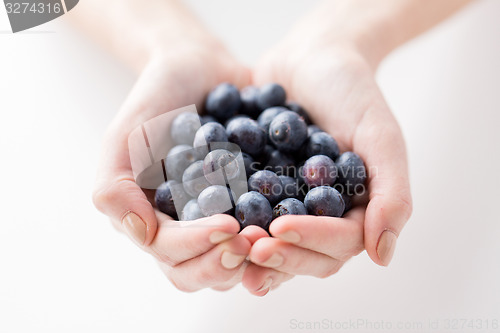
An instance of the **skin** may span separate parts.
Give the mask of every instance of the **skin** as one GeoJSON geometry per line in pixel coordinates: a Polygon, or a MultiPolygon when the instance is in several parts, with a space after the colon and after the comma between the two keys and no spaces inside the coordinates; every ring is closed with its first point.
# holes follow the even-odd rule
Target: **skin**
{"type": "Polygon", "coordinates": [[[376,264],[389,265],[397,238],[411,214],[412,208],[405,143],[400,129],[375,82],[374,75],[380,61],[394,48],[436,24],[466,4],[468,0],[349,0],[325,1],[299,21],[285,38],[265,54],[252,73],[231,56],[220,42],[179,2],[171,0],[151,0],[146,7],[141,0],[88,0],[81,3],[73,16],[75,23],[107,47],[138,73],[138,80],[104,136],[102,157],[93,198],[96,207],[109,217],[118,230],[125,232],[145,251],[155,256],[167,277],[179,290],[192,291],[207,288],[226,290],[241,282],[253,295],[262,296],[297,274],[324,278],[336,273],[347,260],[365,250],[376,264]],[[232,82],[240,88],[250,84],[260,85],[270,82],[277,82],[283,85],[291,99],[300,102],[308,111],[312,119],[335,137],[342,151],[353,150],[363,158],[369,171],[367,203],[354,208],[343,218],[303,216],[283,216],[273,222],[269,230],[274,238],[269,237],[264,230],[254,226],[247,227],[240,234],[237,221],[229,216],[219,215],[192,222],[175,222],[154,208],[151,191],[143,191],[133,180],[127,141],[130,132],[146,121],[165,112],[194,103],[200,108],[207,93],[219,82],[232,82]],[[127,229],[124,223],[128,212],[132,212],[145,224],[143,229],[127,229]],[[385,230],[392,242],[383,241],[385,230]],[[381,243],[387,244],[385,252],[380,249],[381,243]]]}

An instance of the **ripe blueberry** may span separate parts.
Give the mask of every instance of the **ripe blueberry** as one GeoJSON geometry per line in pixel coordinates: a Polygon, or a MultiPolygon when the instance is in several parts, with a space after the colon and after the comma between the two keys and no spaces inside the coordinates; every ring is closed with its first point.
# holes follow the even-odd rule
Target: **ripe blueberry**
{"type": "Polygon", "coordinates": [[[209,93],[205,104],[205,108],[208,115],[211,115],[218,119],[222,121],[226,120],[233,116],[238,110],[241,104],[240,95],[238,89],[234,85],[227,83],[222,83],[217,86],[209,93]]]}
{"type": "Polygon", "coordinates": [[[285,152],[293,152],[299,150],[300,148],[307,138],[307,126],[303,119],[295,113],[291,111],[285,111],[276,116],[269,126],[269,136],[271,140],[277,148],[279,150],[285,152]]]}
{"type": "Polygon", "coordinates": [[[273,209],[273,219],[277,218],[277,217],[285,215],[307,215],[307,210],[302,202],[294,198],[287,198],[278,203],[273,209]]]}
{"type": "Polygon", "coordinates": [[[335,189],[329,186],[320,186],[310,190],[307,194],[304,201],[305,206],[307,210],[310,215],[324,216],[341,217],[344,211],[345,204],[340,193],[335,189]]]}
{"type": "Polygon", "coordinates": [[[337,177],[337,168],[334,162],[328,157],[324,155],[317,155],[313,156],[307,160],[301,170],[301,175],[303,180],[309,187],[313,187],[325,185],[333,185],[337,177]]]}
{"type": "Polygon", "coordinates": [[[236,204],[235,212],[235,216],[242,228],[244,228],[249,225],[256,225],[267,230],[272,219],[272,209],[270,203],[264,196],[257,192],[252,191],[241,195],[236,204]]]}

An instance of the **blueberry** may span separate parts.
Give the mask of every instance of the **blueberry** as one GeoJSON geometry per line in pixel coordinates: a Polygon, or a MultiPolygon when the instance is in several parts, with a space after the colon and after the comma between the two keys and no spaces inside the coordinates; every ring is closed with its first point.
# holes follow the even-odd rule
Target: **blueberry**
{"type": "Polygon", "coordinates": [[[254,86],[247,86],[241,90],[240,95],[241,103],[241,107],[240,112],[249,116],[254,119],[258,117],[261,111],[256,103],[259,93],[259,89],[254,86]]]}
{"type": "Polygon", "coordinates": [[[304,201],[305,206],[307,210],[310,215],[324,216],[341,217],[344,211],[345,204],[340,193],[335,189],[331,187],[327,186],[320,186],[310,190],[307,194],[304,201]]]}
{"type": "Polygon", "coordinates": [[[235,115],[239,108],[241,104],[240,95],[238,89],[234,85],[227,83],[222,83],[213,89],[208,95],[205,105],[205,109],[208,115],[211,115],[218,119],[222,121],[226,120],[235,115]]]}
{"type": "Polygon", "coordinates": [[[279,175],[287,175],[293,173],[295,166],[295,162],[293,158],[288,154],[282,152],[278,150],[274,150],[270,155],[267,161],[266,169],[270,168],[269,169],[279,175]]]}
{"type": "Polygon", "coordinates": [[[281,106],[285,104],[286,98],[286,93],[284,89],[281,85],[275,83],[271,83],[263,86],[259,89],[259,93],[257,97],[257,106],[262,110],[275,106],[281,106]]]}
{"type": "Polygon", "coordinates": [[[225,121],[224,125],[225,126],[227,131],[227,125],[228,127],[229,123],[236,119],[241,119],[239,118],[248,119],[252,120],[251,119],[248,115],[240,114],[236,114],[236,115],[232,117],[225,121]]]}
{"type": "Polygon", "coordinates": [[[337,183],[343,187],[343,193],[351,196],[355,194],[363,194],[364,190],[365,190],[364,185],[367,176],[365,167],[363,162],[359,155],[353,152],[345,152],[338,158],[336,162],[338,169],[338,179],[337,183]]]}
{"type": "Polygon", "coordinates": [[[325,132],[319,132],[311,135],[307,141],[305,150],[306,158],[311,157],[315,155],[325,155],[329,157],[333,160],[337,159],[340,153],[338,145],[334,138],[325,132]]]}
{"type": "Polygon", "coordinates": [[[190,145],[193,143],[194,137],[197,131],[201,127],[201,123],[199,115],[195,113],[186,112],[178,115],[173,121],[170,128],[171,138],[178,144],[183,144],[190,145]]]}
{"type": "Polygon", "coordinates": [[[226,129],[229,141],[239,145],[241,151],[253,155],[259,155],[264,149],[266,144],[267,136],[266,132],[261,128],[255,120],[248,118],[236,118],[228,123],[226,129]]]}
{"type": "Polygon", "coordinates": [[[182,177],[182,181],[185,191],[191,196],[196,198],[199,194],[202,191],[206,188],[211,185],[206,179],[204,175],[203,166],[204,162],[200,160],[193,163],[185,170],[182,177]]]}
{"type": "Polygon", "coordinates": [[[226,185],[228,181],[236,178],[240,175],[240,167],[235,155],[231,152],[227,150],[222,149],[218,149],[208,153],[203,162],[203,170],[205,177],[208,181],[210,183],[214,185],[226,185]]]}
{"type": "Polygon", "coordinates": [[[307,126],[303,119],[295,113],[291,111],[285,111],[276,116],[269,126],[269,136],[271,140],[278,149],[279,151],[290,152],[298,151],[307,138],[307,126]]]}
{"type": "Polygon", "coordinates": [[[283,186],[282,197],[285,198],[294,198],[298,199],[302,198],[300,185],[297,179],[289,176],[281,175],[279,177],[281,181],[283,186]]]}
{"type": "Polygon", "coordinates": [[[294,198],[288,198],[283,200],[276,205],[273,210],[273,219],[285,215],[307,215],[307,210],[302,202],[294,198]]]}
{"type": "Polygon", "coordinates": [[[217,122],[216,118],[212,116],[208,115],[202,115],[204,116],[200,116],[200,121],[202,126],[203,125],[209,122],[217,122]]]}
{"type": "Polygon", "coordinates": [[[301,116],[308,125],[311,124],[311,121],[308,114],[304,108],[297,103],[293,102],[288,102],[290,103],[287,103],[286,107],[290,110],[297,113],[300,117],[301,116]]]}
{"type": "Polygon", "coordinates": [[[187,202],[182,211],[180,220],[184,221],[188,221],[195,220],[201,218],[205,217],[204,216],[200,208],[196,199],[191,199],[191,200],[187,202]]]}
{"type": "Polygon", "coordinates": [[[174,180],[169,180],[169,181],[162,183],[157,189],[155,193],[155,203],[158,209],[162,212],[170,216],[176,220],[178,216],[177,212],[181,212],[182,207],[191,199],[187,193],[185,192],[182,184],[174,180]]]}
{"type": "Polygon", "coordinates": [[[181,179],[186,168],[194,162],[200,159],[201,153],[198,149],[194,149],[188,145],[177,145],[172,148],[167,155],[165,162],[167,177],[170,180],[181,180],[181,179]]]}
{"type": "Polygon", "coordinates": [[[213,185],[208,187],[199,194],[198,200],[198,204],[202,212],[206,216],[211,216],[217,214],[228,213],[228,214],[232,212],[234,205],[233,201],[234,193],[229,189],[225,186],[217,185],[213,185]]]}
{"type": "Polygon", "coordinates": [[[228,142],[227,134],[225,128],[221,124],[213,122],[209,122],[204,125],[200,127],[195,136],[193,144],[194,147],[201,147],[209,145],[212,143],[223,142],[228,142]]]}
{"type": "Polygon", "coordinates": [[[249,225],[255,225],[267,230],[272,219],[272,209],[268,200],[262,195],[256,192],[247,192],[241,196],[237,202],[235,210],[235,216],[242,228],[244,228],[249,225]]]}
{"type": "Polygon", "coordinates": [[[272,107],[263,111],[258,118],[257,121],[260,127],[261,127],[267,134],[269,130],[269,126],[273,119],[279,114],[285,111],[289,110],[283,107],[272,107]]]}
{"type": "Polygon", "coordinates": [[[262,170],[257,172],[250,177],[248,181],[248,187],[250,191],[254,191],[258,192],[264,196],[273,205],[274,205],[281,200],[283,190],[282,187],[283,185],[280,179],[274,172],[267,170],[262,170]]]}
{"type": "Polygon", "coordinates": [[[258,164],[260,163],[254,161],[254,160],[250,155],[246,153],[242,153],[242,156],[244,164],[246,175],[248,179],[252,174],[253,174],[259,170],[258,168],[258,164]]]}
{"type": "Polygon", "coordinates": [[[309,138],[312,134],[316,133],[321,132],[323,131],[316,125],[309,125],[308,128],[308,136],[309,138]]]}
{"type": "Polygon", "coordinates": [[[309,187],[313,187],[325,185],[333,185],[337,177],[337,168],[333,160],[328,157],[324,155],[316,155],[308,159],[301,170],[301,176],[304,181],[309,187]]]}

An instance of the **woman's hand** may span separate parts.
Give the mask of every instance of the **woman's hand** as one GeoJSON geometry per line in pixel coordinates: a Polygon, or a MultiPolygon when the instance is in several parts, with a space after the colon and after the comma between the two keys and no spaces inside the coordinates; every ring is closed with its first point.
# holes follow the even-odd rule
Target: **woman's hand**
{"type": "MultiPolygon", "coordinates": [[[[275,238],[261,237],[253,243],[249,259],[254,264],[292,275],[310,275],[318,277],[327,277],[338,271],[345,261],[365,249],[376,264],[387,266],[391,260],[398,236],[411,213],[412,205],[408,176],[408,169],[405,145],[401,131],[376,84],[370,62],[355,47],[345,43],[334,44],[326,40],[313,41],[310,34],[301,34],[305,39],[293,35],[272,50],[258,65],[255,72],[255,84],[259,85],[269,82],[277,82],[283,85],[291,100],[297,101],[307,109],[313,121],[333,136],[337,140],[342,151],[350,150],[359,154],[364,161],[368,172],[367,187],[369,200],[368,204],[359,206],[348,212],[344,218],[301,216],[282,216],[271,223],[270,232],[275,238]]],[[[248,268],[242,281],[253,281],[252,289],[268,277],[263,273],[258,281],[248,268]]]]}
{"type": "Polygon", "coordinates": [[[137,127],[149,120],[168,111],[195,103],[200,107],[207,93],[217,84],[224,81],[231,82],[241,87],[248,84],[250,77],[249,71],[232,58],[224,49],[216,44],[198,42],[186,42],[167,49],[155,50],[126,101],[106,133],[103,143],[104,147],[93,198],[97,208],[110,217],[115,226],[129,235],[135,243],[158,259],[167,276],[179,289],[192,291],[207,287],[226,289],[239,282],[237,274],[250,249],[250,243],[245,237],[238,235],[239,225],[235,219],[225,215],[215,216],[191,223],[174,222],[167,216],[154,209],[151,198],[152,191],[143,191],[134,181],[129,153],[128,142],[129,134],[137,127]]]}

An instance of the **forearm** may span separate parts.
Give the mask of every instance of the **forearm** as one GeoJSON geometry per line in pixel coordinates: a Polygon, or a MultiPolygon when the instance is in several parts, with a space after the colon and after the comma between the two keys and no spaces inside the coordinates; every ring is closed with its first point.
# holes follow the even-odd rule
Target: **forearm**
{"type": "Polygon", "coordinates": [[[193,45],[221,47],[219,43],[196,18],[180,1],[172,0],[86,0],[81,3],[72,15],[73,21],[86,32],[104,45],[136,70],[141,70],[154,54],[171,49],[177,49],[193,45]]]}
{"type": "Polygon", "coordinates": [[[428,29],[440,22],[471,1],[472,0],[336,0],[327,0],[322,3],[302,21],[298,25],[294,31],[307,31],[309,26],[315,26],[320,37],[321,43],[348,43],[358,49],[374,68],[389,53],[398,46],[428,29]]]}

